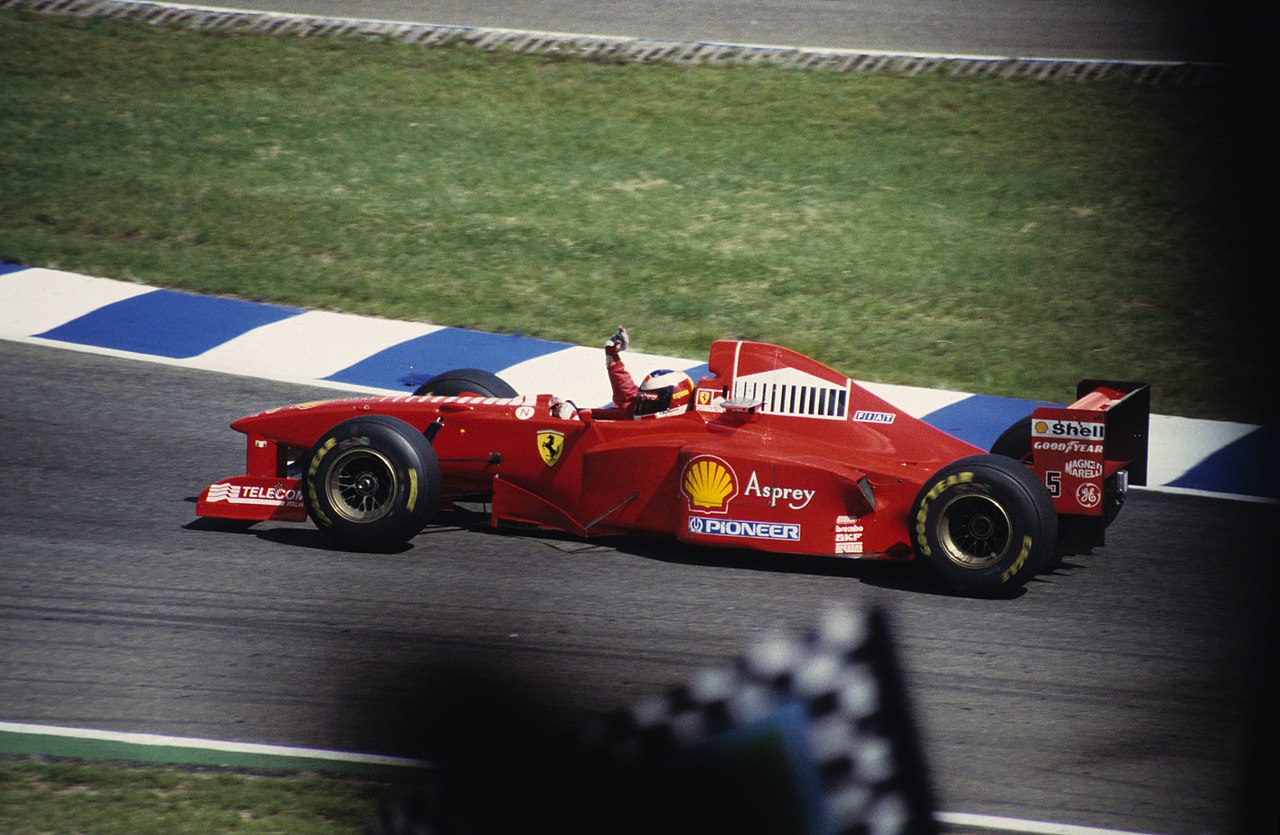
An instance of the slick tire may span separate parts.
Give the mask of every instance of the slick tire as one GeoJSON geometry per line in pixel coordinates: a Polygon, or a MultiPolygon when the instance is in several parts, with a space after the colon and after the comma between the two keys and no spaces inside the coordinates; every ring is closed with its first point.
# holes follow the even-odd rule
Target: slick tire
{"type": "Polygon", "coordinates": [[[387,416],[371,415],[350,419],[334,426],[310,449],[304,474],[305,502],[309,516],[318,529],[351,546],[368,549],[383,549],[402,545],[419,533],[434,513],[440,498],[441,473],[438,458],[423,434],[403,421],[387,416]]]}
{"type": "Polygon", "coordinates": [[[1027,465],[1032,463],[1033,450],[1032,443],[1032,419],[1030,415],[1020,419],[1003,431],[989,449],[992,454],[1003,455],[1019,461],[1027,465]]]}
{"type": "Polygon", "coordinates": [[[1057,517],[1050,497],[1033,472],[1023,464],[1003,455],[976,455],[956,460],[927,480],[916,496],[910,520],[915,557],[948,587],[965,595],[991,597],[1014,593],[1039,572],[1052,559],[1057,538],[1057,517]]]}
{"type": "Polygon", "coordinates": [[[472,395],[488,397],[514,397],[518,395],[515,389],[497,375],[480,369],[465,368],[448,371],[435,376],[419,386],[414,392],[415,396],[431,395],[442,396],[457,396],[472,395]]]}

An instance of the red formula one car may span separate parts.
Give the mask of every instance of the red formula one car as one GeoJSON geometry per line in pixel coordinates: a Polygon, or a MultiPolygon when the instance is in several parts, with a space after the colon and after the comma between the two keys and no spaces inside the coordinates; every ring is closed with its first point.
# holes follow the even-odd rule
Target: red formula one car
{"type": "Polygon", "coordinates": [[[780,346],[720,340],[710,349],[709,374],[696,383],[692,409],[661,419],[605,420],[577,411],[550,394],[520,396],[493,374],[468,369],[438,376],[411,395],[344,399],[272,409],[236,420],[231,426],[247,436],[247,474],[218,481],[200,494],[197,515],[232,519],[306,521],[355,547],[384,548],[414,538],[440,506],[467,500],[488,503],[493,526],[516,524],[578,535],[665,535],[693,544],[862,559],[920,559],[953,588],[983,596],[1019,588],[1060,553],[1077,553],[1100,543],[1130,484],[1145,484],[1149,390],[1143,383],[1082,382],[1074,404],[1040,408],[1005,432],[988,453],[932,427],[816,361],[780,346]]]}

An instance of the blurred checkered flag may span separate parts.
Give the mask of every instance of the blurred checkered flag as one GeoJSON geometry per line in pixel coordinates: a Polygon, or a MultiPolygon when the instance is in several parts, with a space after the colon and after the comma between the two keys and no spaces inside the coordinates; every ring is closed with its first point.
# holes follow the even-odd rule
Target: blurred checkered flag
{"type": "Polygon", "coordinates": [[[687,683],[616,714],[595,730],[590,748],[603,758],[605,771],[615,768],[656,792],[659,816],[673,815],[686,831],[826,834],[907,835],[936,833],[932,796],[900,672],[891,648],[885,614],[835,608],[824,615],[811,633],[797,638],[775,633],[750,647],[734,664],[698,672],[687,683]]]}

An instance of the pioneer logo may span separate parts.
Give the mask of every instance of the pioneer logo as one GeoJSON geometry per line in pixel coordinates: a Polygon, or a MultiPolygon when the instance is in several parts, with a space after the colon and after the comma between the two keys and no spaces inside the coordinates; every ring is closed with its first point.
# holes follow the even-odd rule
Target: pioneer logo
{"type": "Polygon", "coordinates": [[[697,517],[690,517],[688,524],[689,533],[695,535],[790,541],[800,540],[801,525],[792,523],[779,523],[697,517]]]}

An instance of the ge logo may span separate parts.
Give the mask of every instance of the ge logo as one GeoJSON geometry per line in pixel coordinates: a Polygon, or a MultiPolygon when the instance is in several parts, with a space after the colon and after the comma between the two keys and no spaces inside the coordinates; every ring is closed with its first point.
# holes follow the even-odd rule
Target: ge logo
{"type": "Polygon", "coordinates": [[[1091,483],[1087,483],[1079,486],[1076,491],[1076,499],[1080,506],[1087,508],[1092,508],[1097,506],[1102,500],[1102,491],[1098,485],[1091,483]]]}

